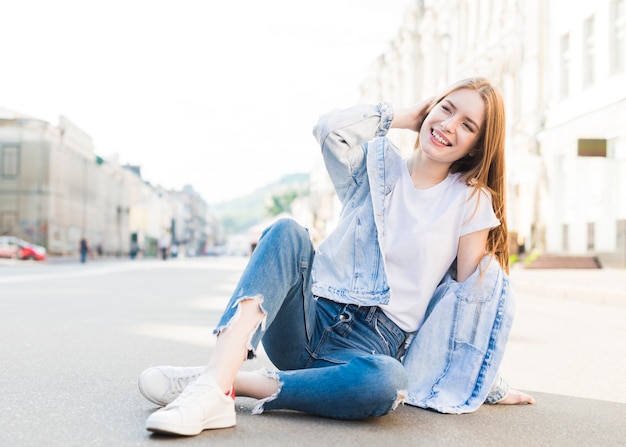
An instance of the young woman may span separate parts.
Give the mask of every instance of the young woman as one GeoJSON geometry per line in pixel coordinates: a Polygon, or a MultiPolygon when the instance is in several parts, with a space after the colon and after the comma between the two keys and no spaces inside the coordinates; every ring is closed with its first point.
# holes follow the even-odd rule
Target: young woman
{"type": "Polygon", "coordinates": [[[152,432],[196,435],[203,430],[235,426],[234,393],[260,399],[255,411],[290,409],[331,418],[356,419],[388,414],[401,402],[445,412],[471,412],[483,402],[513,404],[535,402],[530,395],[510,389],[497,373],[510,327],[513,309],[506,274],[508,263],[504,170],[504,106],[500,95],[486,79],[472,78],[455,84],[434,100],[430,99],[406,109],[394,111],[389,104],[359,106],[322,116],[314,131],[337,194],[343,205],[337,229],[315,250],[306,229],[285,218],[265,230],[216,329],[217,343],[207,367],[152,367],[143,372],[138,383],[142,394],[149,400],[164,407],[149,416],[145,427],[152,432]],[[386,137],[389,127],[419,132],[413,153],[405,160],[386,137]],[[253,357],[260,341],[278,371],[253,373],[238,371],[245,359],[253,357]]]}

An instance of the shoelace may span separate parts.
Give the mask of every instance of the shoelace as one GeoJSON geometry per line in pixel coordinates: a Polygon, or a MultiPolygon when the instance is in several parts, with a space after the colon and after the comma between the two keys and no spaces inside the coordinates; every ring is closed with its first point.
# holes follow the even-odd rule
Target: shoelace
{"type": "MultiPolygon", "coordinates": [[[[165,406],[164,408],[167,409],[192,405],[213,389],[214,385],[210,384],[197,384],[194,386],[185,388],[176,400],[165,406]]],[[[236,399],[234,384],[225,395],[234,401],[236,399]]],[[[191,379],[192,377],[187,378],[179,378],[176,380],[181,381],[187,379],[191,379]]]]}
{"type": "Polygon", "coordinates": [[[170,392],[173,394],[181,394],[187,387],[187,386],[193,379],[197,378],[199,374],[188,376],[174,377],[170,377],[170,392]]]}
{"type": "Polygon", "coordinates": [[[171,408],[193,406],[197,401],[201,399],[214,388],[214,384],[206,384],[194,384],[194,386],[186,387],[178,397],[164,408],[171,408]]]}

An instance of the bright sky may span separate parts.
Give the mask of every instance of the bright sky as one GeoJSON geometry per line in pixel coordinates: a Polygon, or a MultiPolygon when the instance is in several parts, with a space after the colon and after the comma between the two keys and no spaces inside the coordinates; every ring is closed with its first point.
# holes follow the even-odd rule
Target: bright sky
{"type": "Polygon", "coordinates": [[[2,47],[0,78],[0,106],[56,124],[62,114],[92,137],[98,156],[118,155],[120,162],[141,165],[144,179],[174,189],[190,183],[210,204],[238,197],[292,172],[308,172],[319,156],[311,131],[318,116],[334,108],[352,105],[357,99],[357,89],[371,63],[386,50],[397,33],[410,0],[319,0],[302,2],[291,0],[23,0],[3,2],[0,8],[0,40],[2,47]]]}

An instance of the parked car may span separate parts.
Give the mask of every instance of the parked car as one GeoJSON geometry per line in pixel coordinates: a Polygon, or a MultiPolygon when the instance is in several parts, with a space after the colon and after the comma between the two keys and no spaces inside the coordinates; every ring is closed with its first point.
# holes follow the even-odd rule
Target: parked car
{"type": "Polygon", "coordinates": [[[46,259],[47,252],[45,248],[36,244],[32,244],[14,236],[0,236],[0,258],[9,258],[29,260],[35,260],[42,261],[46,259]]]}

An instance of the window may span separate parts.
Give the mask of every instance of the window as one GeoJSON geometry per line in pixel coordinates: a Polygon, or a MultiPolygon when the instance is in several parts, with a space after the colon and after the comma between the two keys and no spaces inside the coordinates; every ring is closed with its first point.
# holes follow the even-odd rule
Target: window
{"type": "Polygon", "coordinates": [[[15,145],[6,145],[0,147],[0,176],[6,178],[16,178],[19,174],[20,162],[19,155],[20,157],[19,147],[15,145]]]}
{"type": "Polygon", "coordinates": [[[583,87],[587,87],[593,84],[594,78],[595,45],[594,22],[594,17],[592,16],[584,21],[583,26],[583,43],[582,48],[583,52],[582,59],[582,83],[583,87]]]}
{"type": "Polygon", "coordinates": [[[570,41],[569,34],[566,34],[561,37],[560,42],[560,95],[561,99],[566,98],[569,94],[569,82],[570,60],[570,41]]]}
{"type": "Polygon", "coordinates": [[[578,139],[578,156],[585,157],[607,157],[607,139],[578,139]]]}
{"type": "Polygon", "coordinates": [[[591,222],[587,222],[587,251],[594,251],[595,249],[595,223],[591,222]]]}
{"type": "Polygon", "coordinates": [[[460,12],[458,19],[459,23],[459,28],[458,30],[460,38],[458,41],[460,51],[465,51],[467,47],[467,42],[470,41],[469,34],[469,14],[468,7],[467,3],[464,1],[459,4],[460,12]]]}
{"type": "Polygon", "coordinates": [[[612,0],[610,7],[610,69],[611,73],[619,73],[624,71],[626,62],[626,0],[612,0]]]}
{"type": "Polygon", "coordinates": [[[8,233],[12,233],[16,229],[17,225],[17,213],[15,212],[5,211],[0,213],[0,234],[8,233]]]}

